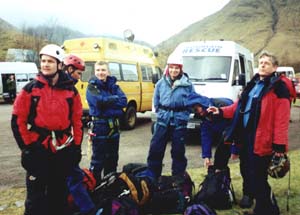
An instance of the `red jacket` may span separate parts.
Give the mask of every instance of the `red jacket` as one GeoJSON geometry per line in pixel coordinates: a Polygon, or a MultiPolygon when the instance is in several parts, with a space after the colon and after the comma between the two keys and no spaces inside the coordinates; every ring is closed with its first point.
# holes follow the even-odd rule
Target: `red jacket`
{"type": "MultiPolygon", "coordinates": [[[[258,120],[256,130],[252,132],[255,136],[254,147],[254,153],[261,156],[268,155],[272,154],[274,147],[283,148],[287,151],[288,149],[288,131],[290,115],[290,104],[289,95],[280,92],[287,91],[285,84],[284,85],[280,79],[281,84],[277,84],[278,88],[276,89],[271,86],[269,91],[262,97],[261,102],[261,106],[258,115],[258,120]],[[286,88],[284,89],[277,89],[279,88],[286,88]]],[[[232,105],[221,108],[224,118],[234,118],[236,112],[239,107],[239,100],[232,105]]]]}
{"type": "Polygon", "coordinates": [[[54,87],[49,85],[46,79],[40,74],[38,74],[34,81],[30,82],[25,86],[17,97],[14,103],[12,121],[12,127],[15,138],[18,144],[21,149],[35,142],[41,142],[47,150],[51,141],[51,131],[55,131],[57,139],[57,145],[63,144],[73,134],[75,146],[76,145],[80,146],[82,139],[83,133],[81,117],[82,117],[82,106],[79,94],[73,84],[63,73],[59,73],[59,78],[57,83],[54,87]],[[43,133],[44,137],[40,138],[43,133]]]}

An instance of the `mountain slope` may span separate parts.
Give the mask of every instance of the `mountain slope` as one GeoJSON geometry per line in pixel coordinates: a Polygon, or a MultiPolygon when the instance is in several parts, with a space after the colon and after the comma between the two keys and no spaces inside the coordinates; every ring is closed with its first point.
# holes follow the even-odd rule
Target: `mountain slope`
{"type": "Polygon", "coordinates": [[[162,55],[161,63],[164,64],[166,58],[169,54],[179,43],[184,41],[205,40],[217,40],[222,39],[235,41],[250,49],[256,56],[263,50],[267,50],[276,54],[282,64],[300,66],[298,58],[300,51],[300,24],[299,20],[300,12],[300,5],[297,0],[231,0],[222,10],[204,19],[189,26],[181,32],[158,45],[157,48],[162,55]]]}

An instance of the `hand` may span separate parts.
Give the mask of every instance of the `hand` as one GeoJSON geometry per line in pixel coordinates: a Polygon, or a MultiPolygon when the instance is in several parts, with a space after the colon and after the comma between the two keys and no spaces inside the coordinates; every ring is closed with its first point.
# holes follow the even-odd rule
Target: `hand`
{"type": "Polygon", "coordinates": [[[204,167],[207,168],[212,165],[213,165],[210,158],[204,158],[203,164],[204,162],[204,167]]]}
{"type": "Polygon", "coordinates": [[[215,115],[220,113],[219,108],[212,106],[206,109],[208,110],[205,110],[209,113],[211,113],[215,115]]]}

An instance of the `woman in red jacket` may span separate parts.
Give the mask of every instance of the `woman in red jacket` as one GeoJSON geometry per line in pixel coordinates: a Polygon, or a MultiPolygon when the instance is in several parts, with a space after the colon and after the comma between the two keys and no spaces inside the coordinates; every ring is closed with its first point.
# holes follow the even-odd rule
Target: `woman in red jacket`
{"type": "Polygon", "coordinates": [[[66,178],[74,166],[78,165],[81,158],[81,143],[83,134],[81,118],[82,112],[82,106],[80,97],[71,80],[61,71],[64,52],[58,45],[51,44],[41,48],[40,55],[41,69],[36,78],[25,86],[17,97],[14,104],[11,123],[14,136],[19,147],[22,151],[22,165],[26,171],[26,181],[27,193],[25,205],[25,215],[64,215],[68,214],[67,209],[67,193],[66,178]]]}
{"type": "Polygon", "coordinates": [[[240,160],[242,165],[246,168],[250,185],[254,192],[254,196],[256,203],[254,211],[244,213],[246,214],[267,215],[265,214],[279,215],[280,213],[275,197],[267,180],[268,176],[267,170],[271,160],[272,156],[279,157],[283,157],[288,149],[288,130],[290,114],[290,93],[285,83],[280,78],[275,76],[275,72],[278,65],[276,57],[264,51],[259,58],[259,71],[247,85],[244,90],[239,100],[230,106],[220,108],[212,107],[208,108],[208,111],[222,116],[225,118],[232,118],[232,125],[225,135],[225,142],[231,142],[234,140],[241,145],[240,154],[240,160]]]}

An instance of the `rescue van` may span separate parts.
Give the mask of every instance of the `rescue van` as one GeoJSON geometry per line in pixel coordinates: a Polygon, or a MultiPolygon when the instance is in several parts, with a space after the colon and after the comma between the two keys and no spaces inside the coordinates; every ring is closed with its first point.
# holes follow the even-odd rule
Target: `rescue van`
{"type": "Polygon", "coordinates": [[[88,116],[89,107],[86,98],[86,90],[89,80],[94,74],[94,66],[95,62],[100,60],[108,63],[111,75],[117,77],[117,83],[126,95],[128,102],[123,118],[121,122],[126,129],[132,129],[135,127],[137,116],[137,112],[151,111],[152,105],[152,98],[154,90],[154,83],[152,83],[152,75],[156,73],[160,76],[161,72],[156,56],[151,48],[132,42],[109,38],[103,37],[99,37],[97,38],[83,38],[66,40],[63,45],[65,52],[76,55],[85,61],[85,71],[76,86],[81,96],[83,107],[83,116],[88,116]]]}
{"type": "MultiPolygon", "coordinates": [[[[183,61],[183,71],[187,73],[194,86],[197,93],[209,97],[224,97],[232,99],[234,101],[237,99],[239,94],[248,81],[253,77],[253,55],[251,51],[235,42],[231,41],[225,41],[222,40],[218,41],[200,41],[184,42],[178,45],[172,54],[181,56],[183,61]]],[[[195,120],[192,114],[187,127],[192,129],[200,126],[200,121],[196,119],[195,120]]],[[[153,112],[152,116],[152,120],[155,121],[155,115],[153,112]]]]}
{"type": "Polygon", "coordinates": [[[9,99],[9,95],[6,82],[10,75],[14,75],[15,76],[16,86],[16,94],[18,94],[21,90],[29,81],[33,80],[37,73],[38,73],[38,69],[35,63],[31,62],[0,62],[0,98],[4,100],[4,101],[8,101],[9,99]]]}

